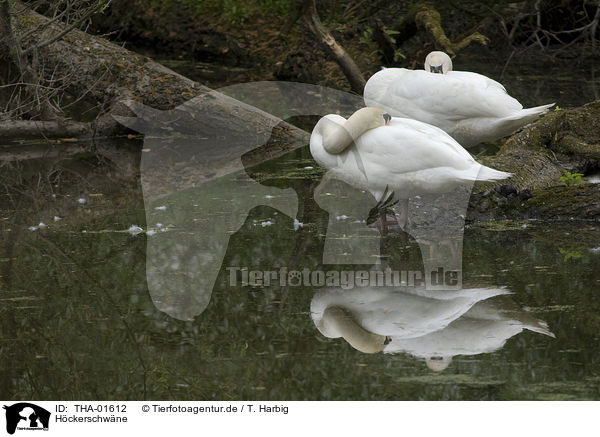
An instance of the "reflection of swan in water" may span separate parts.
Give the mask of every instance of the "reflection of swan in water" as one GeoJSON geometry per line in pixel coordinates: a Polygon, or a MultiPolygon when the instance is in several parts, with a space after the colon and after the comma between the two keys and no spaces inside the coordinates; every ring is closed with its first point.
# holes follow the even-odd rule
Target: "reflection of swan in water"
{"type": "Polygon", "coordinates": [[[452,63],[448,55],[442,52],[433,52],[426,58],[425,70],[410,70],[402,68],[390,68],[379,71],[368,80],[364,90],[364,98],[366,106],[375,106],[383,108],[393,116],[411,118],[439,127],[456,139],[464,147],[470,147],[481,142],[497,140],[536,120],[539,116],[547,111],[553,104],[524,109],[518,101],[509,95],[501,84],[483,75],[466,71],[452,71],[452,63]]]}
{"type": "Polygon", "coordinates": [[[423,359],[431,370],[440,371],[449,366],[454,355],[472,355],[492,352],[501,348],[507,340],[525,329],[553,337],[546,323],[517,307],[510,297],[506,296],[509,292],[504,289],[483,288],[454,291],[434,291],[381,288],[364,288],[347,291],[336,289],[325,289],[318,292],[311,301],[311,313],[314,323],[322,334],[330,338],[342,337],[357,350],[367,353],[383,352],[388,353],[404,352],[423,359]]]}
{"type": "Polygon", "coordinates": [[[525,329],[555,338],[545,322],[537,319],[526,311],[515,309],[516,305],[510,300],[504,301],[492,300],[479,303],[461,317],[450,324],[446,328],[418,338],[408,339],[398,339],[394,338],[386,352],[405,352],[418,357],[425,358],[428,366],[433,370],[444,370],[451,362],[454,355],[474,355],[482,353],[490,353],[502,348],[508,339],[520,333],[525,329]],[[514,308],[507,311],[506,306],[514,308]]]}
{"type": "Polygon", "coordinates": [[[478,302],[497,295],[509,293],[505,290],[496,288],[467,289],[458,291],[444,291],[440,292],[409,289],[400,291],[393,288],[379,287],[381,288],[359,288],[351,290],[325,289],[318,292],[311,301],[311,315],[316,326],[323,335],[330,338],[342,337],[359,350],[366,352],[377,352],[382,350],[386,337],[407,338],[419,337],[444,328],[462,315],[478,302]]]}
{"type": "Polygon", "coordinates": [[[342,337],[357,350],[366,353],[372,353],[381,352],[390,341],[390,337],[384,335],[376,334],[367,330],[358,322],[356,317],[349,311],[341,307],[335,306],[329,306],[320,314],[321,318],[317,324],[317,328],[326,336],[331,338],[342,337]]]}

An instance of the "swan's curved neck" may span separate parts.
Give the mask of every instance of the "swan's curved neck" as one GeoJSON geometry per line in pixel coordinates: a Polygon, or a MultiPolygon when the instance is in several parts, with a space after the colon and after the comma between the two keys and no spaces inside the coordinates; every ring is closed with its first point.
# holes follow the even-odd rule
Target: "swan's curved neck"
{"type": "Polygon", "coordinates": [[[360,113],[356,113],[350,117],[343,123],[339,123],[333,120],[327,118],[323,118],[320,128],[322,139],[323,148],[330,154],[338,154],[342,152],[354,142],[354,140],[364,133],[369,128],[365,126],[360,113]]]}
{"type": "Polygon", "coordinates": [[[331,330],[338,333],[350,344],[356,349],[365,353],[374,353],[381,352],[385,346],[384,342],[386,338],[385,336],[373,333],[368,331],[358,324],[350,312],[340,307],[334,306],[327,308],[324,312],[322,322],[328,325],[331,330]]]}

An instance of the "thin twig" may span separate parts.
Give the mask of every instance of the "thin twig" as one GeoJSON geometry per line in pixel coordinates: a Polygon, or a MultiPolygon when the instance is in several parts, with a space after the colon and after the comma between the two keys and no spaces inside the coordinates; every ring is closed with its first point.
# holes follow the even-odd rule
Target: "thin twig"
{"type": "Polygon", "coordinates": [[[88,10],[85,14],[70,25],[65,28],[65,29],[55,36],[34,46],[31,46],[24,50],[23,53],[27,53],[34,50],[38,50],[51,44],[61,39],[66,35],[76,28],[80,26],[83,22],[89,18],[94,14],[105,8],[107,4],[103,2],[88,10]]]}

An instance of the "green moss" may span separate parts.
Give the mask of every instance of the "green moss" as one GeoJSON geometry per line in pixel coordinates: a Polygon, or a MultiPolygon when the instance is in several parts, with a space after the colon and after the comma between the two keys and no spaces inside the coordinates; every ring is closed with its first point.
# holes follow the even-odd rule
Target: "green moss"
{"type": "MultiPolygon", "coordinates": [[[[533,124],[509,138],[496,155],[492,157],[481,157],[480,162],[493,168],[510,172],[514,175],[508,182],[519,190],[526,189],[534,190],[555,186],[566,170],[572,174],[583,173],[590,164],[590,160],[600,160],[600,101],[596,101],[575,109],[552,111],[533,124]]],[[[561,181],[563,183],[575,182],[575,178],[561,181]]],[[[490,186],[479,187],[480,191],[490,186]]]]}
{"type": "Polygon", "coordinates": [[[563,174],[564,175],[559,178],[559,182],[561,182],[565,184],[566,185],[573,185],[580,184],[582,183],[582,179],[581,179],[583,175],[582,173],[572,173],[568,172],[570,171],[564,170],[563,174]]]}

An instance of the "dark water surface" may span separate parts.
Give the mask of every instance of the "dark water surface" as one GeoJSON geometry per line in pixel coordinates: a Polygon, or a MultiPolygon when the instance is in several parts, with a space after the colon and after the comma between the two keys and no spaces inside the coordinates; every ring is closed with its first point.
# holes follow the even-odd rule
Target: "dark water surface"
{"type": "MultiPolygon", "coordinates": [[[[296,217],[268,204],[253,206],[240,226],[232,226],[225,247],[204,248],[205,235],[172,224],[166,214],[182,202],[188,202],[190,223],[229,224],[228,200],[215,195],[202,205],[193,189],[157,199],[143,199],[139,170],[141,148],[149,147],[138,140],[96,144],[95,153],[62,144],[42,153],[34,143],[18,146],[31,150],[31,159],[13,159],[17,148],[3,147],[1,180],[0,311],[0,397],[7,399],[49,399],[304,400],[435,400],[600,399],[600,224],[587,222],[499,222],[466,226],[462,250],[463,288],[498,289],[496,297],[453,297],[400,287],[396,289],[355,288],[342,292],[317,286],[273,283],[269,286],[245,286],[238,276],[232,284],[228,266],[257,271],[343,270],[322,262],[329,215],[313,198],[323,174],[306,147],[251,169],[241,170],[232,177],[249,177],[268,187],[286,188],[298,196],[296,217]],[[156,308],[165,309],[166,299],[149,292],[148,265],[181,246],[183,253],[177,260],[208,264],[212,253],[224,252],[220,270],[201,314],[179,321],[156,308]],[[347,339],[326,337],[319,328],[315,308],[345,305],[354,306],[352,320],[369,320],[392,337],[382,353],[364,353],[365,345],[380,341],[346,332],[347,339]]],[[[521,78],[509,64],[503,78],[510,92],[528,106],[556,101],[562,106],[575,106],[597,98],[598,82],[587,70],[563,73],[526,71],[521,78]]],[[[411,237],[391,228],[382,241],[382,258],[395,269],[422,269],[421,248],[411,237]]],[[[206,278],[193,278],[171,258],[165,258],[180,279],[170,279],[162,285],[166,290],[180,283],[182,292],[195,292],[190,286],[206,278]]],[[[349,268],[369,271],[369,264],[349,268]]]]}

